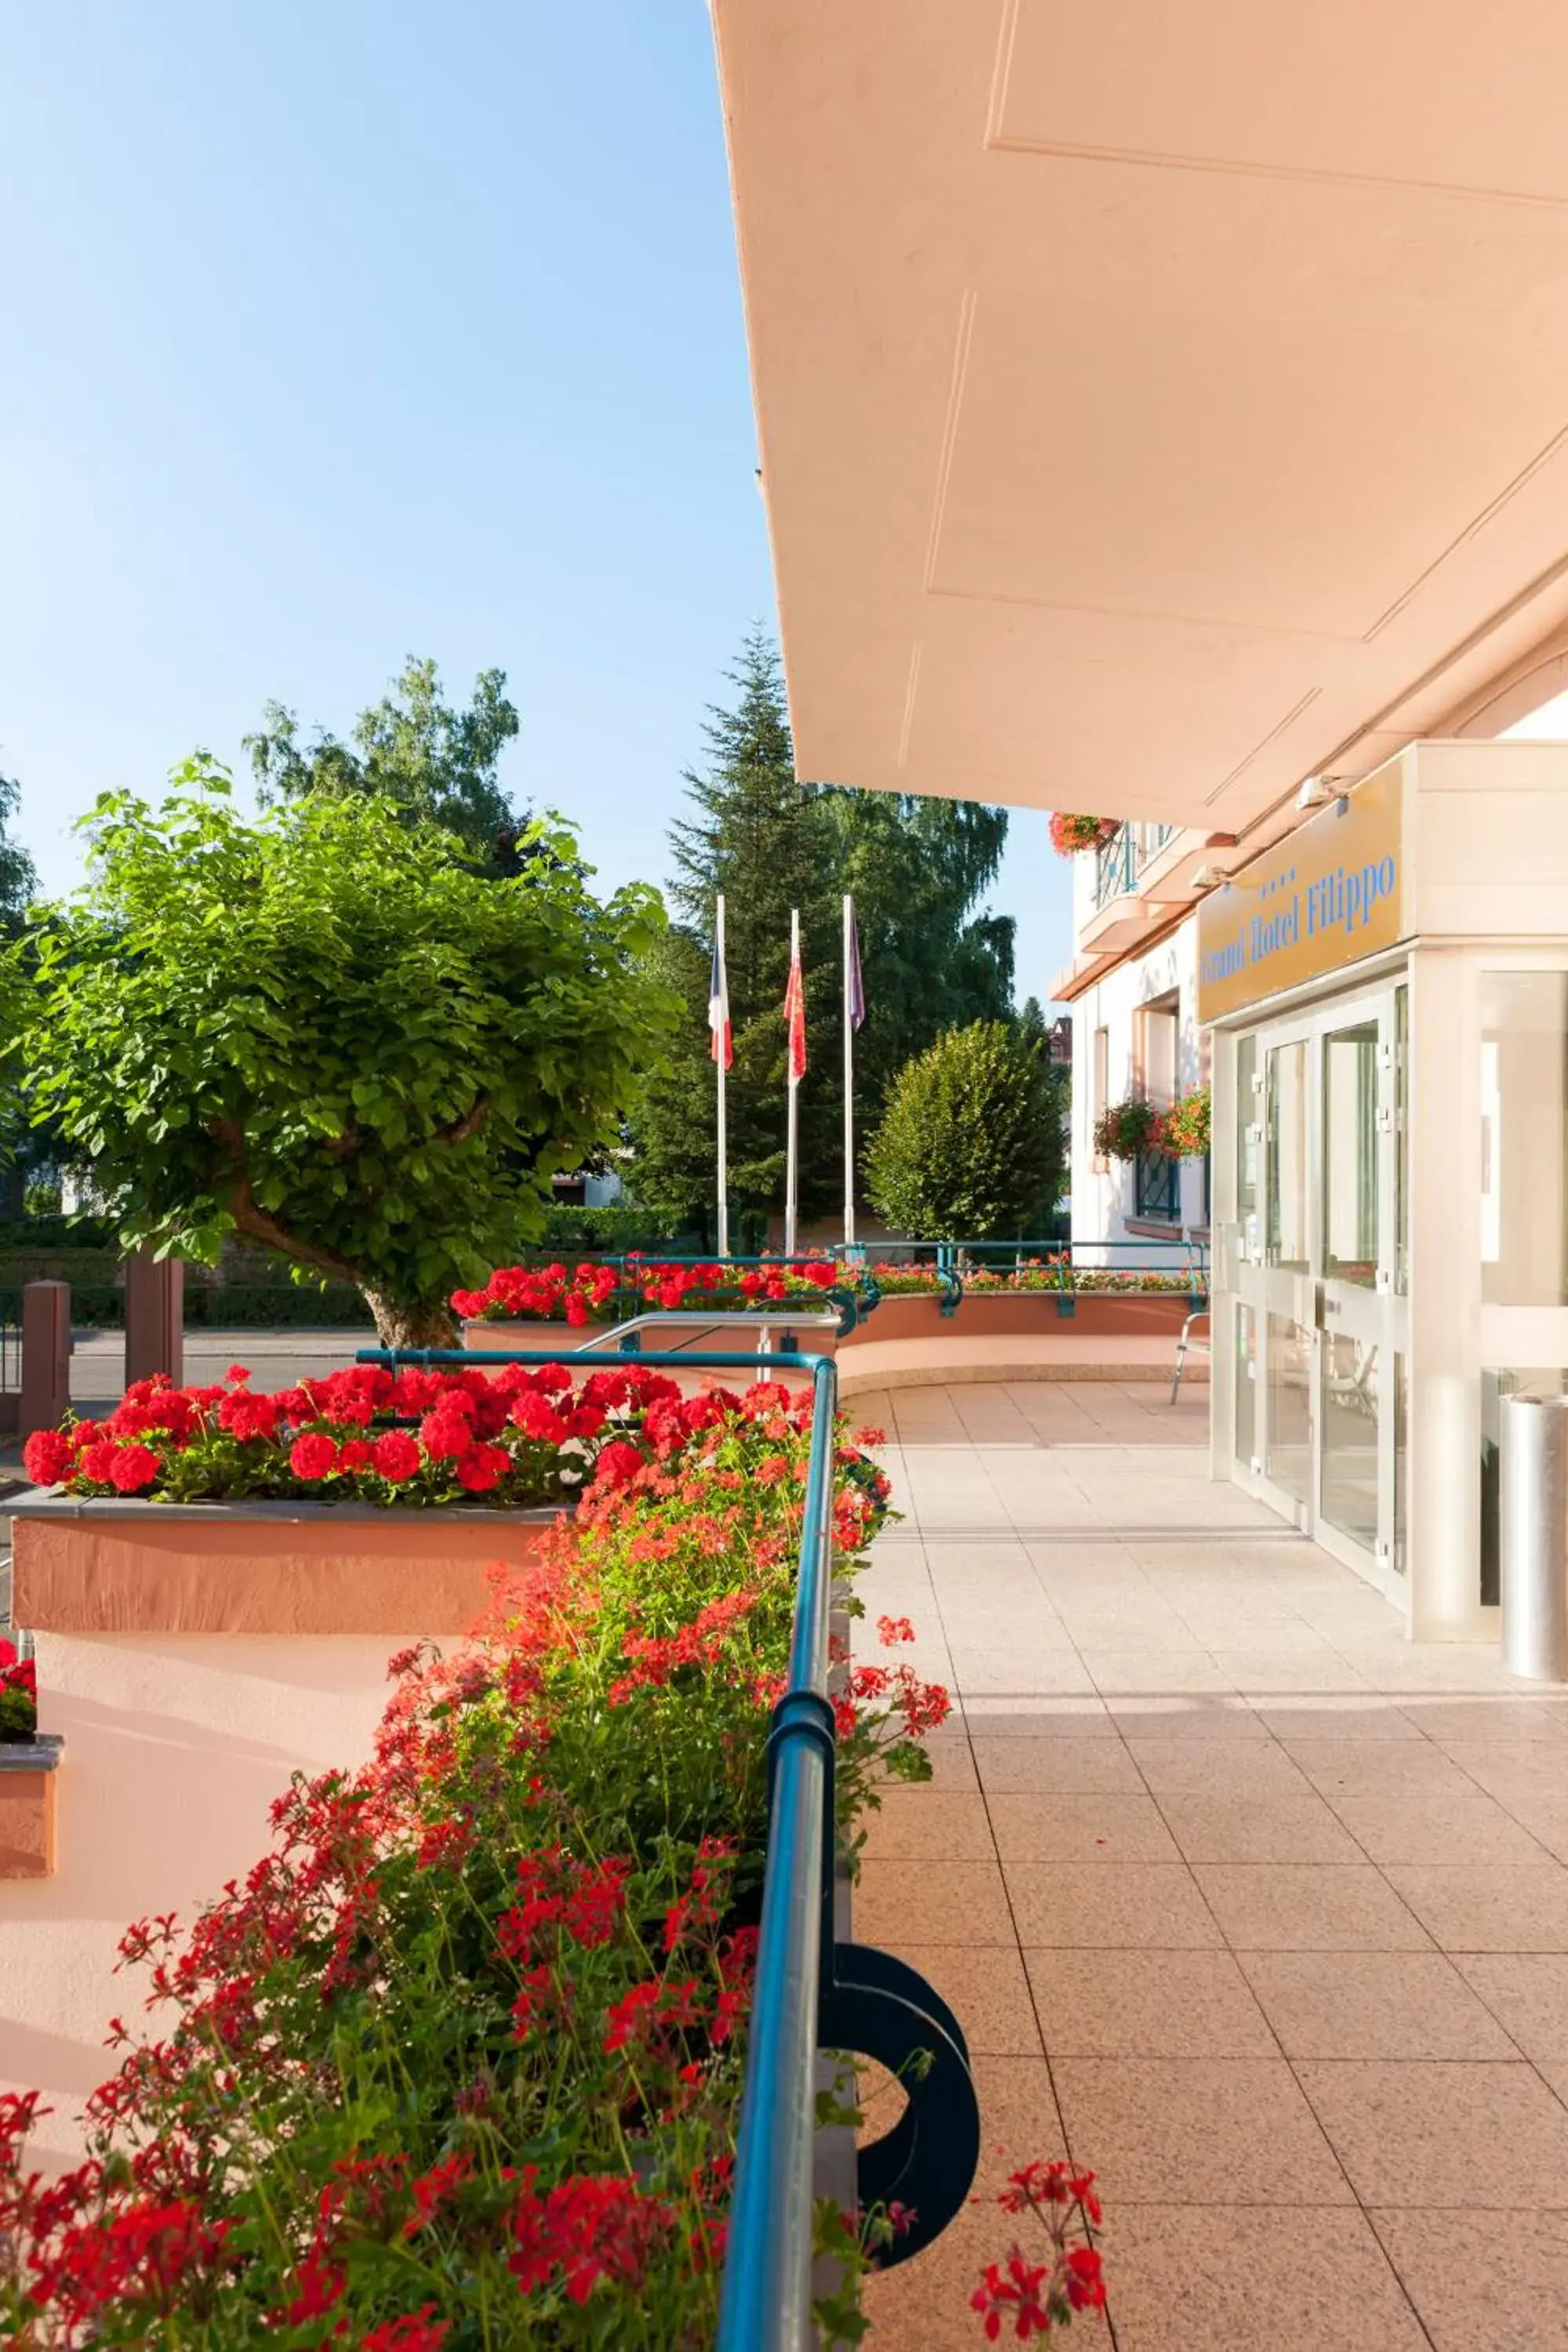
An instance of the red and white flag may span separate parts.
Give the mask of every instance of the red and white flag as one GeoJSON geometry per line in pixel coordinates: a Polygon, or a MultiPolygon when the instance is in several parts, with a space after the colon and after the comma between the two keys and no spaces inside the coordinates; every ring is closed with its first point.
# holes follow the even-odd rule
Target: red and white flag
{"type": "Polygon", "coordinates": [[[799,950],[798,919],[795,916],[792,929],[792,952],[784,1005],[788,1041],[788,1082],[793,1087],[798,1085],[806,1070],[805,1005],[799,950]]]}
{"type": "Polygon", "coordinates": [[[724,957],[721,938],[716,929],[711,956],[709,1013],[710,1034],[710,1058],[727,1071],[732,1065],[732,1038],[724,957]]]}

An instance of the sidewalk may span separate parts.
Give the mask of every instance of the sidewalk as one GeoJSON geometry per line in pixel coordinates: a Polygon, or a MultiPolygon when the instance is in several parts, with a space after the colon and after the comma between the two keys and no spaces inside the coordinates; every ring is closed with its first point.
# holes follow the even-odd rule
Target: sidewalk
{"type": "MultiPolygon", "coordinates": [[[[855,1413],[889,1429],[888,1461],[905,1520],[879,1538],[864,1581],[863,1649],[881,1612],[911,1618],[920,1640],[901,1654],[954,1694],[932,1786],[892,1792],[874,1824],[856,1906],[857,1938],[901,1951],[952,2000],[969,2033],[984,2115],[983,2195],[1026,2159],[1066,2154],[1099,2171],[1110,2321],[1076,2324],[1068,2340],[1131,2352],[1261,2352],[1353,2344],[1362,2352],[1535,2352],[1568,2335],[1568,1693],[1515,1683],[1488,1648],[1410,1644],[1373,1591],[1249,1498],[1206,1477],[1206,1395],[1170,1407],[1146,1384],[972,1385],[856,1399],[855,1413]]],[[[1005,2258],[1016,2224],[988,2200],[969,2210],[924,2257],[868,2284],[871,2343],[918,2352],[984,2345],[968,2298],[983,2262],[1005,2258]]]]}

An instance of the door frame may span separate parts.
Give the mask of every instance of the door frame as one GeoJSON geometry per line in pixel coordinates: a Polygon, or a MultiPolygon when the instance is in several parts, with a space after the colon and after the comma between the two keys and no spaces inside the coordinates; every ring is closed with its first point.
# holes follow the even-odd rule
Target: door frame
{"type": "Polygon", "coordinates": [[[1256,1229],[1250,1236],[1237,1229],[1233,1299],[1251,1311],[1255,1375],[1253,1457],[1246,1463],[1235,1454],[1233,1406],[1232,1475],[1401,1607],[1407,1605],[1407,1566],[1397,1555],[1396,1359],[1408,1377],[1409,1300],[1399,1286],[1398,1181],[1401,1103],[1396,990],[1409,982],[1406,965],[1273,1016],[1237,1026],[1232,1050],[1247,1036],[1254,1041],[1252,1118],[1236,1121],[1253,1129],[1257,1173],[1256,1229]],[[1372,1021],[1377,1024],[1375,1139],[1377,1181],[1377,1269],[1372,1286],[1325,1274],[1325,1039],[1372,1021]],[[1372,1547],[1333,1524],[1323,1512],[1323,1391],[1329,1341],[1342,1334],[1376,1350],[1377,1533],[1372,1547]],[[1297,1045],[1306,1047],[1306,1266],[1270,1262],[1272,1144],[1271,1055],[1297,1045]],[[1305,1501],[1270,1476],[1270,1315],[1287,1319],[1307,1337],[1310,1455],[1305,1501]]]}

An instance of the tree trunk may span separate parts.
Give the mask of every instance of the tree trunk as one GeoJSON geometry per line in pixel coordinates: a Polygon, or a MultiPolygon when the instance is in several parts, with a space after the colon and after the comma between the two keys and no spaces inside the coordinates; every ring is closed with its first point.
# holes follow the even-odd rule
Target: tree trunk
{"type": "Polygon", "coordinates": [[[447,1303],[413,1305],[393,1298],[386,1294],[362,1285],[363,1294],[374,1318],[381,1344],[389,1349],[454,1349],[459,1344],[456,1319],[447,1303]]]}

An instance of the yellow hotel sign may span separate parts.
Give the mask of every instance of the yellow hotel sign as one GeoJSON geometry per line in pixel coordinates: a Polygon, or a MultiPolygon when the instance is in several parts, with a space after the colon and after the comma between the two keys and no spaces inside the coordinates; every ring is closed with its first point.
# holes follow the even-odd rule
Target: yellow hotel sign
{"type": "Polygon", "coordinates": [[[1205,1024],[1394,945],[1403,935],[1402,763],[1393,763],[1319,814],[1199,903],[1197,1021],[1205,1024]]]}

